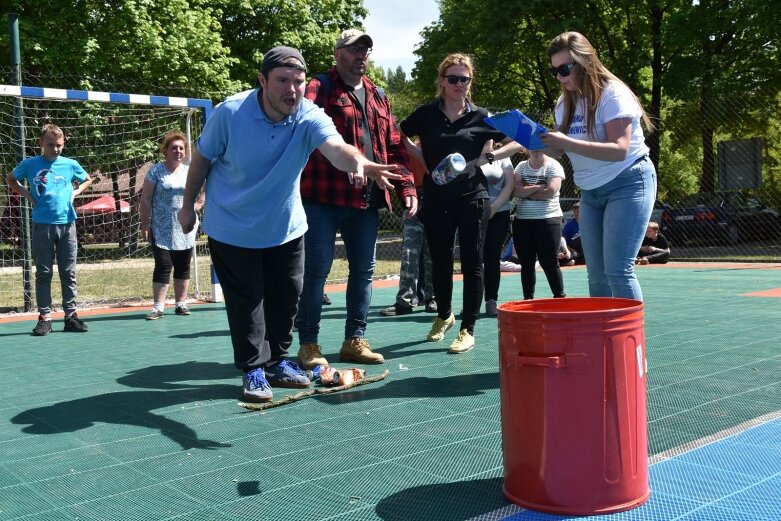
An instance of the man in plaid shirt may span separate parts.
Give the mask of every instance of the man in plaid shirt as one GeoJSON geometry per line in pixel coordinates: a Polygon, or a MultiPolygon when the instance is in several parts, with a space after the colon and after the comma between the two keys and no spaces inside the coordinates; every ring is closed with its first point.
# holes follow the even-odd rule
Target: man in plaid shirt
{"type": "MultiPolygon", "coordinates": [[[[348,183],[344,174],[331,165],[320,152],[314,151],[301,177],[301,192],[309,228],[305,236],[305,273],[297,320],[300,345],[298,359],[305,369],[328,364],[318,343],[324,284],[332,266],[337,231],[341,232],[349,265],[346,299],[345,339],[340,349],[340,360],[361,363],[384,363],[383,355],[373,352],[364,337],[371,298],[378,228],[378,210],[383,207],[391,208],[391,194],[372,182],[361,188],[356,188],[348,183]]],[[[356,147],[371,160],[401,165],[402,179],[393,183],[405,208],[404,217],[411,218],[417,211],[417,199],[413,176],[409,168],[409,157],[396,126],[387,97],[365,75],[373,42],[372,38],[355,28],[342,32],[336,43],[335,52],[336,66],[323,76],[312,78],[304,95],[325,110],[346,142],[356,147]]]]}

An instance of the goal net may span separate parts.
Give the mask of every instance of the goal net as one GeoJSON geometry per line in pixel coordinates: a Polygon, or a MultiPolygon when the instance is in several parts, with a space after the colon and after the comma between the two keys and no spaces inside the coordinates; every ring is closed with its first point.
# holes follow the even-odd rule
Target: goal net
{"type": "MultiPolygon", "coordinates": [[[[192,145],[212,107],[211,100],[0,85],[0,161],[4,178],[21,159],[22,149],[25,157],[39,154],[38,139],[41,128],[49,122],[62,128],[67,140],[63,154],[78,161],[93,178],[93,185],[74,200],[79,248],[77,263],[78,305],[84,307],[149,301],[152,296],[151,276],[154,263],[151,246],[140,236],[138,203],[145,174],[154,163],[163,160],[158,147],[166,133],[173,130],[185,132],[192,145]]],[[[34,271],[29,242],[30,214],[27,204],[3,182],[0,191],[0,313],[35,310],[34,271]]],[[[205,236],[199,231],[189,296],[206,300],[211,299],[210,266],[205,236]]],[[[53,305],[59,306],[61,301],[58,276],[55,272],[52,282],[53,305]]]]}

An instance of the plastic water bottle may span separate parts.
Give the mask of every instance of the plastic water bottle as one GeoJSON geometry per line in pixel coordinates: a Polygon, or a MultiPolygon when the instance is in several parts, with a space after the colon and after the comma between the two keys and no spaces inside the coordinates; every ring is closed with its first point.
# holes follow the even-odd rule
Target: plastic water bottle
{"type": "Polygon", "coordinates": [[[439,185],[443,185],[448,183],[466,170],[466,159],[459,153],[453,153],[443,158],[431,174],[434,182],[439,185]]]}

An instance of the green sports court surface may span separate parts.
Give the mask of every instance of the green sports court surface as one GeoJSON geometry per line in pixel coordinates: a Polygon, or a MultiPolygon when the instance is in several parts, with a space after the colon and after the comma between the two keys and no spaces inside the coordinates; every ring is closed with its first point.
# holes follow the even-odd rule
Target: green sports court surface
{"type": "MultiPolygon", "coordinates": [[[[442,344],[424,342],[433,315],[421,311],[400,317],[381,317],[378,310],[393,303],[397,287],[379,283],[375,289],[366,339],[386,358],[385,366],[366,366],[370,375],[389,369],[386,380],[335,394],[317,396],[258,413],[239,408],[240,378],[233,366],[226,318],[222,304],[193,305],[191,317],[168,316],[153,323],[143,320],[146,308],[84,316],[91,330],[86,334],[63,333],[61,319],[47,338],[30,336],[34,322],[0,318],[0,520],[274,520],[500,521],[581,519],[526,511],[503,499],[497,320],[482,316],[476,327],[477,348],[464,355],[445,353],[457,331],[451,330],[442,344]]],[[[781,296],[781,268],[777,265],[681,265],[638,269],[645,296],[651,500],[635,510],[590,519],[775,521],[781,519],[781,296]]],[[[334,366],[343,332],[344,292],[328,290],[334,305],[325,307],[320,342],[334,366]]],[[[587,295],[585,269],[569,268],[563,273],[569,296],[587,295]]],[[[521,292],[518,274],[503,276],[500,301],[517,300],[521,292]]],[[[538,297],[550,296],[543,274],[538,273],[538,297]]],[[[455,311],[459,311],[461,284],[457,281],[455,311]]],[[[293,392],[275,390],[275,399],[293,392]]]]}

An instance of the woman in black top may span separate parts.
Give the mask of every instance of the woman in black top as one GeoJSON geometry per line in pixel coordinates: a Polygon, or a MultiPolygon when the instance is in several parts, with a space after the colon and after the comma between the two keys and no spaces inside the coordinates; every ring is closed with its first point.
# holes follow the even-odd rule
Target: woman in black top
{"type": "Polygon", "coordinates": [[[466,352],[474,347],[474,326],[481,306],[483,293],[483,248],[487,225],[490,218],[490,208],[487,182],[477,163],[492,162],[491,149],[494,140],[509,142],[505,135],[489,126],[484,120],[490,113],[470,102],[469,96],[473,73],[472,59],[462,54],[450,54],[439,65],[438,97],[431,103],[420,106],[399,125],[405,137],[418,136],[420,143],[419,149],[407,138],[408,151],[424,160],[430,174],[444,157],[457,152],[463,155],[467,162],[466,171],[447,184],[436,185],[429,174],[424,177],[424,204],[421,216],[432,261],[434,292],[437,296],[438,314],[427,337],[428,341],[442,341],[446,331],[456,323],[452,308],[454,240],[458,230],[461,266],[463,277],[463,309],[459,334],[450,347],[452,353],[466,352]]]}

